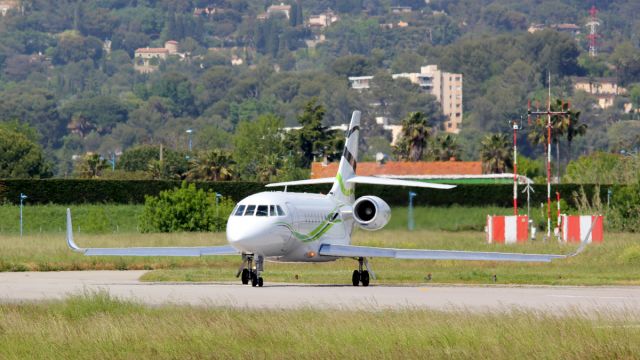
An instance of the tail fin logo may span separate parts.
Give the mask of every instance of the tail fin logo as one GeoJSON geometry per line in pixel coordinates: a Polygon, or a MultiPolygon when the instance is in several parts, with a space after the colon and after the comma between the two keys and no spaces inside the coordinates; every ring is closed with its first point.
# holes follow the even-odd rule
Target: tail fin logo
{"type": "Polygon", "coordinates": [[[356,159],[348,149],[346,146],[343,153],[343,155],[352,168],[354,173],[356,172],[357,162],[357,160],[356,159]]]}

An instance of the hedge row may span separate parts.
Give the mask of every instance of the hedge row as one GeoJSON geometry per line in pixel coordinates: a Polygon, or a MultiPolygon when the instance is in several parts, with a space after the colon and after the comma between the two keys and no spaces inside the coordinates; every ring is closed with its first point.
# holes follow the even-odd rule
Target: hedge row
{"type": "MultiPolygon", "coordinates": [[[[181,186],[179,181],[131,180],[90,180],[68,179],[51,179],[47,180],[0,180],[0,200],[5,203],[19,203],[19,196],[21,192],[28,196],[27,204],[45,204],[50,203],[61,204],[96,203],[136,204],[143,203],[145,195],[158,195],[161,191],[181,186]]],[[[450,190],[412,189],[417,195],[413,202],[417,205],[445,206],[452,205],[481,206],[487,205],[512,206],[513,185],[496,184],[492,185],[464,184],[450,190]]],[[[198,188],[214,191],[238,201],[249,195],[266,190],[263,183],[251,182],[195,182],[198,188]]],[[[408,201],[408,188],[370,185],[358,185],[355,196],[370,195],[379,196],[391,205],[406,205],[408,201]]],[[[561,195],[569,204],[573,204],[573,193],[578,191],[582,185],[590,199],[593,194],[595,185],[560,184],[551,186],[555,200],[555,191],[559,191],[561,195]]],[[[289,191],[321,193],[326,193],[330,188],[330,184],[309,186],[289,187],[289,191]]],[[[535,185],[531,200],[532,205],[546,201],[546,185],[535,185]]],[[[602,201],[605,202],[609,186],[600,187],[602,201]]],[[[520,204],[526,202],[526,194],[519,193],[520,204]]]]}

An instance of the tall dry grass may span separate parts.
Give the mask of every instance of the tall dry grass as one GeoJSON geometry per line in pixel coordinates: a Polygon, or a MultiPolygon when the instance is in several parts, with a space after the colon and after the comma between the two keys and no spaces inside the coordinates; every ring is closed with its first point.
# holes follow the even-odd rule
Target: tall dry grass
{"type": "Polygon", "coordinates": [[[623,317],[603,313],[586,315],[578,312],[560,317],[540,312],[513,311],[498,313],[477,313],[462,311],[442,312],[412,308],[401,310],[354,311],[305,309],[301,310],[243,310],[172,306],[150,307],[115,300],[103,293],[72,298],[61,302],[11,305],[0,305],[0,359],[130,359],[289,358],[333,359],[354,358],[417,358],[421,359],[442,358],[466,359],[471,358],[511,359],[631,359],[640,357],[640,324],[636,313],[630,312],[623,317]]]}

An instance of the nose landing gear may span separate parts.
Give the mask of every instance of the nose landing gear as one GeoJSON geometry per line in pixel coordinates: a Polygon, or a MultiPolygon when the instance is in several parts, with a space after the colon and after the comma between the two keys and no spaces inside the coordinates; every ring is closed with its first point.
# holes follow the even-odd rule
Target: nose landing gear
{"type": "Polygon", "coordinates": [[[352,285],[357,287],[360,283],[365,287],[369,285],[370,281],[370,274],[368,263],[365,258],[359,256],[358,260],[359,266],[358,270],[354,270],[352,277],[352,285]],[[363,270],[363,265],[366,265],[367,270],[363,270]]]}
{"type": "Polygon", "coordinates": [[[250,281],[253,287],[262,287],[264,283],[263,279],[260,275],[263,270],[264,258],[260,255],[257,256],[255,263],[255,267],[253,266],[254,254],[242,254],[242,263],[235,277],[240,277],[243,285],[247,285],[250,281]]]}

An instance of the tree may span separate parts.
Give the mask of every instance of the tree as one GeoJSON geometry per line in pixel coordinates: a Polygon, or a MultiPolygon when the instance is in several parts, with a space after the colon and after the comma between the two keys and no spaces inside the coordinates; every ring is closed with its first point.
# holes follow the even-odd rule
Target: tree
{"type": "Polygon", "coordinates": [[[566,182],[582,184],[632,184],[638,182],[638,173],[640,173],[640,156],[625,156],[602,152],[595,152],[585,156],[582,156],[578,159],[570,162],[567,167],[563,180],[566,182]]]}
{"type": "Polygon", "coordinates": [[[117,98],[112,96],[94,96],[96,97],[82,98],[68,102],[60,108],[60,114],[68,120],[78,117],[82,118],[100,133],[105,133],[110,132],[113,127],[118,123],[127,121],[128,115],[128,111],[124,104],[117,98]]]}
{"type": "Polygon", "coordinates": [[[420,161],[422,157],[427,144],[427,140],[430,135],[430,129],[426,118],[422,112],[414,112],[407,115],[402,121],[402,130],[396,146],[394,148],[394,152],[399,159],[410,161],[420,161]]]}
{"type": "Polygon", "coordinates": [[[238,125],[236,132],[233,139],[234,147],[234,158],[237,164],[238,175],[243,179],[247,179],[252,180],[257,178],[258,170],[264,164],[273,167],[275,165],[269,162],[269,156],[276,154],[277,157],[283,157],[285,152],[282,140],[282,129],[284,124],[282,119],[271,114],[260,115],[255,121],[241,121],[238,125]]]}
{"type": "Polygon", "coordinates": [[[56,107],[56,97],[53,93],[45,89],[31,87],[27,85],[12,87],[7,87],[4,91],[0,92],[0,120],[18,119],[36,128],[42,137],[41,143],[46,146],[52,146],[59,142],[65,131],[64,125],[59,116],[56,107]]]}
{"type": "Polygon", "coordinates": [[[103,158],[100,154],[96,154],[88,153],[77,163],[75,171],[77,176],[81,178],[90,179],[95,179],[101,177],[103,171],[110,167],[107,160],[103,158]]]}
{"type": "Polygon", "coordinates": [[[619,84],[624,85],[635,82],[640,81],[640,51],[630,42],[623,42],[616,47],[610,58],[611,61],[616,68],[617,76],[619,84]]]}
{"type": "Polygon", "coordinates": [[[513,166],[513,161],[510,141],[506,133],[493,133],[485,136],[481,143],[481,159],[484,173],[503,173],[513,166]]]}
{"type": "Polygon", "coordinates": [[[458,145],[454,136],[450,134],[437,136],[432,143],[428,151],[428,158],[438,161],[443,161],[460,160],[460,156],[461,150],[459,145],[458,145]]]}
{"type": "Polygon", "coordinates": [[[46,162],[42,148],[34,141],[30,139],[24,134],[14,130],[4,124],[0,126],[0,178],[46,178],[52,176],[49,164],[46,162]]]}
{"type": "Polygon", "coordinates": [[[135,172],[146,171],[151,172],[154,177],[158,179],[167,178],[180,178],[188,169],[188,163],[184,154],[171,149],[163,148],[163,158],[161,163],[160,158],[160,146],[150,145],[142,145],[124,151],[117,163],[117,168],[130,172],[135,172]]]}
{"type": "Polygon", "coordinates": [[[309,168],[313,159],[317,156],[325,156],[331,161],[340,157],[343,145],[343,140],[338,136],[337,132],[330,129],[322,124],[325,113],[324,106],[318,104],[315,98],[306,103],[303,111],[298,117],[298,121],[302,127],[300,130],[293,130],[288,133],[285,140],[286,146],[289,150],[297,153],[300,160],[299,167],[309,168]]]}
{"type": "Polygon", "coordinates": [[[360,55],[348,55],[339,58],[335,60],[331,66],[331,69],[339,76],[360,76],[371,75],[373,68],[368,58],[364,56],[360,55]]]}
{"type": "Polygon", "coordinates": [[[66,64],[72,62],[76,62],[87,59],[96,61],[102,57],[103,51],[102,42],[97,38],[90,36],[85,38],[73,32],[65,32],[60,38],[57,45],[53,50],[52,56],[54,64],[59,65],[66,64]]]}
{"type": "Polygon", "coordinates": [[[190,163],[190,168],[186,175],[187,180],[197,180],[218,181],[231,180],[234,176],[234,171],[233,166],[235,163],[228,152],[217,150],[211,150],[197,155],[190,163]]]}

